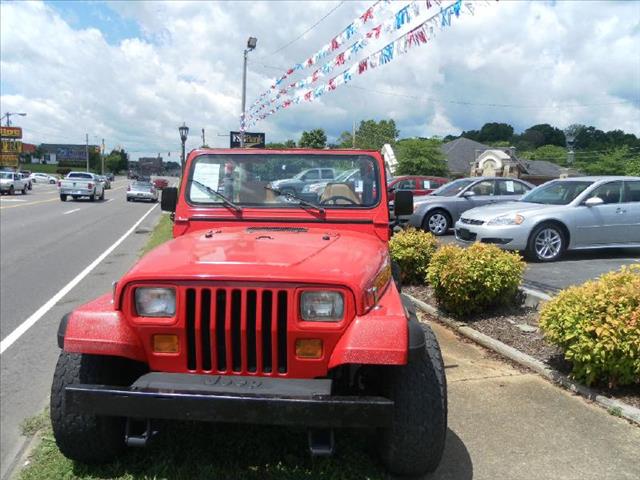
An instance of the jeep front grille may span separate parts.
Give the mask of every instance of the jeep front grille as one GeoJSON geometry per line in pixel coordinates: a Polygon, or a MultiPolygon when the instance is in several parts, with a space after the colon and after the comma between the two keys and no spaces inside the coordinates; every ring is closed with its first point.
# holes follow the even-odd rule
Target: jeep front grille
{"type": "Polygon", "coordinates": [[[190,287],[186,288],[184,305],[187,351],[187,369],[191,371],[230,373],[287,374],[287,328],[289,292],[287,290],[255,288],[225,287],[216,288],[190,287]]]}

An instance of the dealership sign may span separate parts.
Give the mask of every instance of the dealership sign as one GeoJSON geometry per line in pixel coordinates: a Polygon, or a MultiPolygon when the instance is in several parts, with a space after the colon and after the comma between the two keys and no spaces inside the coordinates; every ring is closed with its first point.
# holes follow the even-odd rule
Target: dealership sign
{"type": "MultiPolygon", "coordinates": [[[[265,148],[265,133],[257,133],[245,132],[244,137],[244,148],[265,148]]],[[[231,131],[230,134],[230,148],[241,148],[241,132],[235,132],[231,131]]]]}
{"type": "Polygon", "coordinates": [[[0,137],[4,139],[6,138],[17,139],[22,139],[22,127],[14,127],[0,126],[0,137]]]}

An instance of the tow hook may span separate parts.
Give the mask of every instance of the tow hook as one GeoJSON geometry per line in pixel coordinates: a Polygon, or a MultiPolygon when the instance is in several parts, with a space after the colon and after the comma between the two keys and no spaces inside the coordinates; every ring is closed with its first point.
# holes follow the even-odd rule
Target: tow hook
{"type": "Polygon", "coordinates": [[[130,447],[146,447],[150,442],[158,433],[158,431],[153,429],[152,423],[150,419],[142,420],[128,418],[126,419],[125,440],[125,444],[130,447]]]}
{"type": "Polygon", "coordinates": [[[334,432],[333,429],[309,429],[308,434],[309,449],[312,456],[329,456],[333,455],[335,448],[334,432]]]}

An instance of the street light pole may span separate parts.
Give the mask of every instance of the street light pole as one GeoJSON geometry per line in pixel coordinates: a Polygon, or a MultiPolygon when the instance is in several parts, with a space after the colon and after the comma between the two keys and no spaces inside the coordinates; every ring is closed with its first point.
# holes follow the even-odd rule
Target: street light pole
{"type": "Polygon", "coordinates": [[[6,116],[6,125],[7,127],[11,126],[11,123],[10,118],[12,115],[25,116],[28,114],[24,113],[20,113],[10,112],[6,112],[4,116],[1,118],[5,118],[6,116]]]}
{"type": "Polygon", "coordinates": [[[183,125],[179,127],[179,132],[181,140],[181,167],[182,173],[184,173],[185,163],[185,146],[189,130],[189,129],[183,121],[183,125]]]}
{"type": "Polygon", "coordinates": [[[246,125],[245,127],[246,113],[246,85],[247,65],[248,53],[256,48],[257,42],[257,37],[249,37],[247,43],[247,47],[244,51],[243,64],[242,94],[242,104],[241,123],[240,128],[241,132],[240,138],[241,148],[244,148],[245,144],[245,133],[246,125]]]}
{"type": "Polygon", "coordinates": [[[85,155],[86,159],[86,170],[88,173],[90,169],[89,166],[89,160],[88,141],[88,133],[86,133],[85,155]]]}

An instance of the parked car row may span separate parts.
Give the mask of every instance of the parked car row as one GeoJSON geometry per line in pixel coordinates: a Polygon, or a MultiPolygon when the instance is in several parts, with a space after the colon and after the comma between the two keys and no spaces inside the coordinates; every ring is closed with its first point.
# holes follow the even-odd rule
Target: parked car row
{"type": "Polygon", "coordinates": [[[589,249],[593,248],[640,247],[640,177],[623,177],[602,176],[598,177],[577,177],[553,180],[537,187],[519,179],[499,177],[476,177],[459,179],[446,184],[428,195],[414,197],[414,214],[400,222],[442,236],[454,227],[456,239],[462,243],[482,242],[494,244],[504,249],[522,251],[533,260],[543,262],[556,261],[567,250],[589,249]]]}

